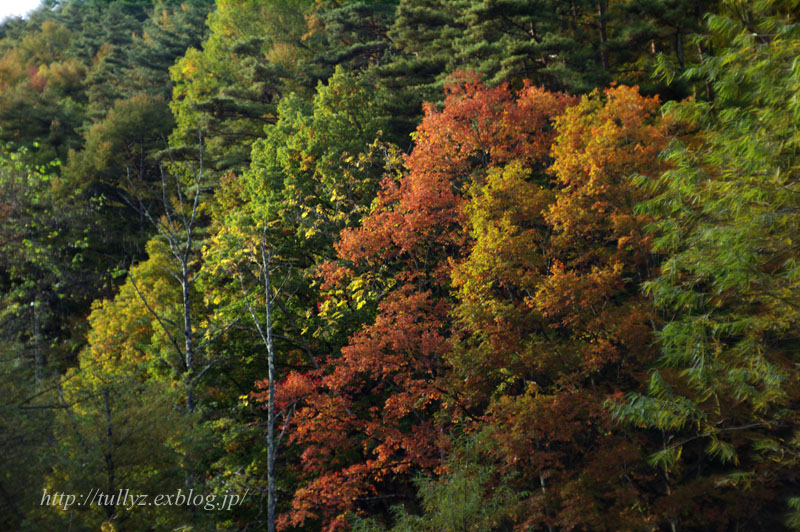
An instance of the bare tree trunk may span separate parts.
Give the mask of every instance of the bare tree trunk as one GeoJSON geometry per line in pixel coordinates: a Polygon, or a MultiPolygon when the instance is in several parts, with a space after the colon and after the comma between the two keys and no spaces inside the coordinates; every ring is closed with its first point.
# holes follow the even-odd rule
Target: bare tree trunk
{"type": "MultiPolygon", "coordinates": [[[[182,298],[184,314],[184,322],[183,326],[184,330],[185,366],[186,372],[185,380],[186,392],[186,403],[187,411],[193,412],[195,407],[194,392],[195,375],[194,374],[194,347],[192,327],[192,311],[191,307],[189,275],[187,262],[183,261],[181,265],[182,269],[182,298]]],[[[191,247],[191,233],[188,234],[188,247],[191,247]]]]}
{"type": "Polygon", "coordinates": [[[35,377],[35,387],[36,391],[39,391],[41,387],[43,362],[41,353],[40,336],[40,328],[38,310],[38,301],[34,301],[31,305],[33,314],[34,353],[35,377]]]}
{"type": "Polygon", "coordinates": [[[173,205],[168,193],[169,180],[162,165],[161,169],[162,203],[165,212],[162,218],[155,217],[150,209],[145,205],[142,194],[137,192],[136,186],[128,175],[128,181],[135,194],[139,212],[152,223],[158,232],[166,241],[175,260],[175,269],[167,270],[178,282],[181,288],[181,300],[184,323],[180,324],[157,313],[148,302],[129,272],[129,276],[137,293],[147,309],[161,325],[180,358],[180,364],[173,364],[181,373],[185,391],[186,411],[192,413],[196,406],[195,387],[199,379],[208,367],[197,373],[196,368],[196,351],[209,342],[202,342],[199,346],[195,345],[194,319],[191,298],[191,288],[198,274],[192,272],[190,267],[192,259],[202,181],[204,172],[202,150],[199,170],[195,171],[193,180],[194,192],[193,196],[187,196],[178,176],[174,176],[175,196],[177,206],[173,205]],[[183,342],[179,341],[178,330],[183,337],[183,342]]]}
{"type": "Polygon", "coordinates": [[[263,327],[260,322],[249,299],[241,272],[239,277],[246,304],[249,311],[267,351],[268,373],[268,387],[269,395],[267,405],[268,416],[267,423],[267,478],[268,482],[267,491],[268,521],[267,526],[268,532],[275,532],[275,515],[276,501],[275,478],[275,463],[280,442],[288,427],[293,410],[288,411],[284,420],[284,427],[276,438],[275,379],[275,365],[274,342],[272,331],[272,306],[273,300],[271,284],[270,267],[272,259],[271,251],[267,252],[266,239],[266,227],[259,243],[260,259],[254,255],[252,259],[258,264],[260,277],[263,282],[265,319],[263,327]]]}
{"type": "Polygon", "coordinates": [[[262,260],[264,267],[263,277],[264,281],[266,340],[268,363],[268,386],[269,390],[268,407],[268,426],[267,431],[268,449],[268,532],[275,532],[275,466],[276,450],[275,441],[275,381],[274,348],[271,319],[271,295],[269,266],[271,261],[267,256],[264,241],[261,245],[262,260]]]}
{"type": "Polygon", "coordinates": [[[112,495],[115,490],[115,467],[113,459],[113,448],[114,442],[113,437],[111,413],[110,396],[108,388],[104,388],[103,395],[105,410],[106,434],[106,447],[104,457],[106,468],[107,492],[109,495],[103,503],[103,507],[107,517],[111,518],[114,515],[115,505],[110,502],[112,495]]]}
{"type": "Polygon", "coordinates": [[[676,30],[675,39],[675,43],[676,55],[682,72],[685,68],[684,45],[683,40],[683,36],[680,30],[676,30]]]}

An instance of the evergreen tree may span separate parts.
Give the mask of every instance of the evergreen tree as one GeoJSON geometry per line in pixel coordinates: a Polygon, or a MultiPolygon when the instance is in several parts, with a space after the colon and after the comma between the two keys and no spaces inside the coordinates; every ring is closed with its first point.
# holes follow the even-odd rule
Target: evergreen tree
{"type": "Polygon", "coordinates": [[[304,65],[304,70],[317,67],[320,71],[302,72],[304,76],[312,75],[309,81],[315,84],[319,80],[325,80],[332,75],[336,66],[355,72],[363,70],[379,65],[390,45],[387,33],[395,12],[397,0],[382,0],[374,2],[351,1],[340,3],[325,2],[310,14],[309,30],[318,40],[314,47],[320,51],[304,65]]]}
{"type": "Polygon", "coordinates": [[[172,86],[168,69],[191,48],[199,48],[206,37],[207,29],[205,21],[214,4],[211,0],[194,0],[190,2],[178,4],[171,0],[158,0],[153,7],[152,16],[148,18],[142,26],[142,31],[134,37],[126,65],[126,74],[129,78],[126,85],[127,95],[139,92],[145,92],[168,100],[172,93],[172,86]]]}
{"type": "Polygon", "coordinates": [[[208,20],[210,32],[201,49],[191,48],[170,70],[174,85],[171,107],[178,124],[171,137],[171,146],[178,151],[192,144],[201,129],[205,140],[207,163],[211,169],[247,168],[252,143],[264,135],[264,126],[276,122],[276,105],[283,94],[293,89],[291,70],[307,52],[301,39],[306,30],[305,14],[311,2],[287,3],[276,0],[266,2],[240,1],[220,3],[208,20]]]}
{"type": "Polygon", "coordinates": [[[396,10],[394,20],[389,32],[392,46],[383,62],[375,70],[386,90],[387,101],[384,105],[392,118],[391,128],[397,142],[405,148],[409,143],[408,135],[415,129],[422,115],[423,102],[437,102],[443,98],[444,74],[451,72],[453,65],[453,40],[464,27],[458,20],[459,6],[456,2],[445,2],[438,0],[401,0],[396,10]]]}

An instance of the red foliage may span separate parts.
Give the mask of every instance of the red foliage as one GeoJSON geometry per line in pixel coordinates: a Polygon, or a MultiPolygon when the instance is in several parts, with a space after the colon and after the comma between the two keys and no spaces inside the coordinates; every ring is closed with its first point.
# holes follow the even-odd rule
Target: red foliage
{"type": "MultiPolygon", "coordinates": [[[[304,374],[292,371],[283,379],[275,383],[275,406],[278,411],[285,410],[292,406],[301,402],[311,395],[319,385],[320,379],[311,374],[304,374]]],[[[257,401],[263,404],[263,408],[267,409],[267,404],[269,397],[269,383],[268,378],[255,382],[255,388],[260,391],[250,393],[251,397],[257,401]]]]}
{"type": "Polygon", "coordinates": [[[35,66],[32,65],[28,67],[28,83],[29,89],[39,93],[43,92],[46,86],[47,82],[47,78],[39,72],[39,69],[35,66]]]}
{"type": "Polygon", "coordinates": [[[441,403],[446,370],[444,356],[451,350],[450,333],[452,298],[449,287],[451,268],[469,251],[471,239],[465,228],[465,194],[471,184],[482,182],[488,170],[515,160],[532,169],[545,166],[554,134],[552,120],[574,100],[526,84],[517,94],[504,85],[486,89],[473,74],[459,73],[448,89],[442,112],[428,104],[415,138],[415,149],[406,159],[407,171],[400,180],[383,179],[375,208],[358,229],[344,230],[336,250],[347,266],[329,263],[322,268],[327,287],[343,286],[361,271],[383,272],[398,282],[380,303],[376,321],[354,335],[339,357],[332,357],[322,372],[321,388],[298,414],[294,441],[306,446],[301,465],[309,483],[295,494],[292,514],[283,518],[283,525],[300,525],[307,519],[321,519],[331,531],[344,524],[343,514],[363,509],[369,497],[382,494],[403,495],[414,493],[409,481],[414,472],[436,469],[447,440],[434,415],[441,403]]]}

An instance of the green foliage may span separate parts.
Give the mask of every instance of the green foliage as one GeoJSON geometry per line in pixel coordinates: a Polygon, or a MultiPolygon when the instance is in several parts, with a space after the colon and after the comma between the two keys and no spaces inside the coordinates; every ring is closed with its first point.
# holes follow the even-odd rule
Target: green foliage
{"type": "Polygon", "coordinates": [[[117,504],[62,511],[40,505],[41,489],[78,492],[124,488],[154,495],[187,486],[218,495],[266,490],[266,353],[252,319],[264,320],[263,246],[270,257],[279,431],[286,431],[276,465],[280,526],[333,532],[349,525],[361,531],[472,530],[800,530],[798,395],[798,154],[800,150],[800,40],[797,0],[377,0],[47,0],[29,17],[0,23],[0,427],[0,528],[11,530],[245,530],[265,525],[259,496],[225,513],[169,507],[126,510],[117,504]],[[190,224],[186,216],[196,192],[198,203],[190,224]]]}
{"type": "Polygon", "coordinates": [[[284,98],[278,106],[279,119],[275,125],[266,128],[266,138],[254,146],[252,171],[245,176],[247,189],[253,198],[257,216],[263,216],[269,225],[279,218],[283,228],[296,227],[296,235],[301,241],[312,239],[311,247],[330,247],[341,229],[354,224],[374,197],[380,169],[360,168],[359,156],[365,153],[386,126],[387,121],[376,101],[380,96],[370,78],[354,78],[339,68],[327,85],[320,84],[312,102],[308,105],[296,93],[284,98]],[[280,207],[269,197],[277,193],[280,207]]]}
{"type": "MultiPolygon", "coordinates": [[[[0,411],[0,489],[0,526],[5,530],[25,530],[23,525],[37,509],[41,499],[39,481],[49,472],[53,461],[58,453],[52,446],[54,414],[48,407],[52,398],[49,394],[40,394],[51,386],[53,379],[46,370],[41,372],[45,375],[37,387],[37,375],[34,352],[21,340],[14,341],[12,328],[8,328],[0,339],[2,354],[0,361],[0,391],[3,401],[0,411]]],[[[8,321],[4,321],[4,326],[8,326],[8,321]]]]}
{"type": "Polygon", "coordinates": [[[93,257],[87,251],[93,226],[94,206],[81,204],[72,198],[64,198],[57,192],[61,184],[54,173],[59,167],[57,160],[46,166],[30,166],[26,163],[27,151],[6,146],[0,153],[0,220],[0,296],[3,302],[0,317],[7,337],[20,341],[32,341],[36,335],[31,325],[34,313],[42,338],[40,342],[57,352],[62,364],[67,364],[74,355],[85,329],[79,323],[70,323],[61,319],[63,313],[86,312],[92,300],[103,292],[102,270],[98,271],[93,257]]]}
{"type": "MultiPolygon", "coordinates": [[[[317,338],[322,332],[314,307],[320,297],[315,279],[317,266],[334,256],[333,245],[342,229],[354,225],[367,211],[374,197],[379,178],[390,155],[374,141],[387,123],[375,101],[377,97],[369,78],[353,78],[338,70],[327,85],[320,84],[316,95],[310,105],[296,95],[286,96],[278,105],[279,118],[276,124],[266,129],[266,138],[254,144],[251,169],[240,178],[233,178],[219,189],[217,204],[218,242],[223,250],[247,249],[240,236],[225,245],[224,240],[233,237],[236,230],[250,236],[251,241],[266,227],[267,242],[276,255],[281,272],[275,282],[276,286],[289,281],[286,291],[296,295],[299,306],[293,309],[296,302],[287,303],[294,329],[293,334],[317,338]]],[[[333,343],[335,335],[329,331],[324,334],[333,343]]]]}
{"type": "MultiPolygon", "coordinates": [[[[127,489],[132,493],[176,493],[178,488],[185,487],[181,472],[181,444],[188,432],[188,419],[174,408],[176,391],[156,381],[140,381],[134,374],[122,375],[121,367],[109,368],[90,358],[82,358],[80,367],[72,370],[64,378],[60,395],[61,407],[54,421],[55,456],[41,489],[88,495],[92,489],[111,494],[127,489]],[[106,373],[110,369],[117,375],[106,373]]],[[[74,507],[67,511],[54,506],[41,506],[34,519],[34,529],[60,529],[75,526],[97,530],[103,522],[109,520],[124,528],[141,529],[154,523],[160,526],[178,526],[189,521],[188,509],[152,506],[142,508],[131,505],[128,499],[128,506],[119,501],[74,507]]]]}
{"type": "Polygon", "coordinates": [[[387,34],[394,17],[397,0],[381,0],[377,1],[319,2],[309,18],[310,35],[305,36],[306,39],[313,38],[317,39],[315,46],[317,52],[304,67],[303,75],[323,81],[334,74],[334,67],[338,66],[349,72],[357,72],[368,69],[380,64],[391,43],[387,34]]]}
{"type": "MultiPolygon", "coordinates": [[[[725,44],[721,53],[687,72],[687,78],[707,80],[717,98],[711,102],[690,101],[669,106],[669,111],[703,128],[695,141],[673,142],[663,156],[674,167],[649,187],[657,196],[641,207],[654,216],[655,249],[664,256],[660,277],[645,286],[664,315],[665,323],[658,334],[663,354],[657,373],[652,377],[649,396],[632,395],[626,404],[617,406],[617,414],[632,423],[668,431],[677,439],[653,459],[668,470],[693,464],[717,463],[723,478],[746,474],[773,495],[776,508],[787,502],[791,480],[780,470],[798,466],[796,366],[798,315],[798,231],[796,207],[800,201],[797,185],[800,107],[794,97],[800,87],[797,53],[800,48],[800,33],[779,2],[757,2],[741,13],[739,4],[731,2],[728,6],[745,19],[711,16],[708,23],[717,40],[725,44]],[[707,457],[697,456],[699,440],[707,457]]],[[[748,517],[732,511],[728,519],[757,528],[774,527],[766,500],[748,511],[748,517]]],[[[756,497],[733,481],[718,496],[756,497]]],[[[688,473],[679,481],[691,483],[688,473]]]]}
{"type": "Polygon", "coordinates": [[[438,0],[401,0],[398,4],[388,33],[392,46],[387,55],[387,61],[376,67],[375,71],[386,91],[387,100],[384,104],[391,117],[393,131],[397,137],[396,142],[405,147],[409,139],[404,137],[414,131],[421,117],[423,102],[436,102],[442,99],[444,81],[443,76],[451,72],[453,53],[453,40],[463,29],[463,24],[458,22],[459,6],[458,2],[445,2],[438,0]]]}
{"type": "Polygon", "coordinates": [[[516,505],[525,493],[512,489],[509,484],[510,478],[501,478],[493,467],[478,464],[481,457],[476,442],[469,442],[459,448],[447,465],[447,472],[437,477],[418,477],[415,482],[419,502],[419,513],[410,510],[405,506],[399,505],[392,508],[393,525],[388,527],[373,519],[354,518],[352,529],[357,532],[502,532],[514,530],[512,523],[516,505]]]}
{"type": "Polygon", "coordinates": [[[307,53],[301,42],[301,37],[306,29],[304,14],[311,2],[306,1],[289,3],[281,1],[223,0],[207,20],[210,32],[201,49],[191,48],[170,70],[174,86],[171,108],[178,124],[171,138],[171,144],[177,148],[194,142],[197,130],[203,130],[206,141],[208,163],[212,167],[222,169],[235,168],[240,170],[248,166],[251,144],[263,136],[263,128],[276,120],[276,106],[281,96],[292,88],[290,81],[292,67],[307,53]]]}
{"type": "Polygon", "coordinates": [[[172,0],[159,0],[154,3],[152,14],[141,27],[141,33],[135,34],[127,59],[123,64],[126,77],[125,96],[141,92],[162,97],[166,102],[172,96],[172,89],[169,68],[190,49],[199,49],[207,32],[205,21],[214,4],[212,0],[193,0],[178,4],[172,0]]]}

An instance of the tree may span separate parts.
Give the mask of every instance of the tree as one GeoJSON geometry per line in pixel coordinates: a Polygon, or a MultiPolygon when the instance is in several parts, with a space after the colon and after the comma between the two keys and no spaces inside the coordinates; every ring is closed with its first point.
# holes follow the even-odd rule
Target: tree
{"type": "Polygon", "coordinates": [[[80,145],[80,137],[76,130],[85,118],[85,106],[87,102],[85,91],[86,66],[68,55],[67,51],[75,38],[74,34],[62,25],[46,19],[40,26],[28,32],[17,41],[4,41],[5,45],[0,62],[3,84],[0,90],[0,141],[14,143],[30,150],[28,157],[35,164],[46,164],[56,158],[65,160],[69,149],[80,145]]]}
{"type": "Polygon", "coordinates": [[[394,525],[389,529],[376,519],[355,518],[352,529],[356,532],[414,532],[418,531],[433,532],[503,532],[513,530],[513,516],[515,505],[524,492],[515,491],[509,485],[512,476],[501,477],[493,467],[481,465],[480,441],[465,438],[457,442],[457,451],[448,459],[447,472],[437,477],[416,477],[415,482],[421,504],[421,515],[409,512],[407,508],[398,505],[392,509],[394,525]]]}
{"type": "Polygon", "coordinates": [[[52,350],[51,356],[62,369],[73,359],[83,328],[70,330],[72,324],[60,319],[61,314],[87,311],[93,299],[103,293],[102,274],[93,268],[92,259],[86,255],[88,235],[93,228],[91,206],[80,205],[71,198],[61,198],[57,192],[60,184],[54,173],[58,167],[58,162],[45,166],[28,166],[26,149],[8,146],[0,152],[0,185],[3,199],[0,208],[3,223],[0,232],[0,293],[3,299],[3,308],[0,316],[8,340],[23,342],[36,365],[36,375],[41,376],[46,364],[46,352],[52,350]]]}
{"type": "Polygon", "coordinates": [[[68,512],[56,507],[42,507],[32,514],[38,527],[52,529],[74,526],[78,523],[87,528],[98,528],[101,522],[113,522],[123,527],[140,528],[153,521],[177,526],[190,520],[187,511],[154,507],[142,508],[112,496],[127,488],[132,493],[173,493],[182,486],[181,469],[187,467],[188,439],[197,436],[190,431],[196,420],[174,406],[182,400],[183,390],[175,385],[163,355],[163,341],[158,322],[150,313],[147,306],[163,315],[179,305],[178,293],[174,289],[175,280],[165,276],[164,269],[170,266],[168,247],[153,241],[149,259],[133,267],[130,276],[115,297],[95,304],[89,320],[91,326],[86,347],[79,355],[79,364],[60,377],[49,401],[55,411],[53,432],[57,448],[42,487],[50,493],[61,492],[85,494],[98,490],[108,495],[96,504],[77,506],[68,512]]]}
{"type": "Polygon", "coordinates": [[[148,223],[142,214],[127,203],[129,193],[128,174],[135,178],[144,202],[152,210],[161,200],[158,193],[144,193],[145,190],[161,188],[159,164],[154,154],[156,150],[164,148],[166,136],[174,125],[165,101],[140,93],[128,99],[116,101],[102,120],[95,122],[85,134],[85,145],[81,151],[71,151],[63,172],[64,185],[70,195],[76,196],[85,202],[92,202],[98,206],[98,215],[102,220],[102,230],[92,234],[91,248],[114,257],[116,267],[121,267],[128,256],[141,256],[146,240],[152,235],[148,223]]]}
{"type": "Polygon", "coordinates": [[[147,205],[143,195],[135,182],[129,176],[129,182],[137,208],[154,226],[162,243],[168,247],[172,264],[164,267],[166,273],[172,276],[178,283],[180,312],[177,316],[159,312],[149,302],[145,294],[140,291],[132,275],[130,281],[148,311],[157,321],[170,346],[179,357],[164,359],[176,370],[184,387],[185,409],[190,413],[194,411],[196,404],[195,389],[200,379],[215,364],[214,360],[201,361],[199,355],[208,344],[219,337],[230,325],[221,326],[199,319],[195,309],[196,301],[195,286],[199,277],[204,274],[202,260],[197,240],[200,236],[201,196],[205,185],[201,136],[201,151],[198,168],[172,163],[171,174],[161,165],[162,210],[164,214],[160,216],[147,205]]]}
{"type": "Polygon", "coordinates": [[[798,309],[797,271],[797,103],[791,99],[799,84],[796,56],[799,34],[788,3],[762,2],[750,6],[728,3],[729,16],[713,16],[708,21],[719,51],[691,72],[692,80],[708,81],[716,99],[708,102],[687,101],[670,107],[670,112],[696,122],[702,134],[695,142],[672,143],[664,155],[674,168],[648,186],[654,198],[643,205],[643,210],[655,218],[652,228],[656,251],[665,256],[660,275],[645,286],[660,311],[665,324],[657,330],[662,356],[652,375],[648,393],[631,395],[615,410],[626,422],[663,433],[663,440],[651,459],[664,475],[666,507],[661,520],[674,529],[699,530],[712,527],[772,529],[798,528],[793,470],[798,464],[796,364],[798,309]],[[701,511],[712,505],[721,509],[713,513],[701,511]]]}
{"type": "Polygon", "coordinates": [[[301,69],[301,75],[309,76],[312,83],[328,79],[338,67],[348,72],[358,73],[380,64],[390,44],[387,33],[395,12],[397,0],[383,0],[375,2],[351,1],[344,2],[321,2],[311,11],[308,23],[310,35],[306,34],[306,41],[313,37],[319,40],[314,47],[317,51],[301,69]]]}
{"type": "Polygon", "coordinates": [[[551,161],[527,169],[515,161],[489,172],[485,180],[474,184],[465,210],[474,245],[452,274],[460,301],[455,311],[463,334],[448,360],[452,366],[451,383],[481,416],[476,422],[463,415],[462,423],[489,433],[488,453],[503,472],[520,475],[512,484],[519,491],[535,485],[520,503],[521,526],[549,529],[638,530],[648,522],[647,499],[640,487],[648,482],[637,438],[615,427],[603,401],[621,389],[635,389],[652,353],[650,324],[655,315],[638,290],[653,268],[644,226],[647,219],[633,210],[645,194],[633,185],[631,174],[658,175],[662,167],[656,156],[666,142],[670,122],[658,120],[659,101],[640,96],[636,88],[618,87],[586,96],[556,119],[551,161]]]}
{"type": "Polygon", "coordinates": [[[116,100],[130,95],[127,88],[131,85],[124,67],[129,61],[130,50],[134,42],[134,36],[148,17],[148,11],[153,6],[150,0],[139,2],[89,0],[91,1],[69,2],[60,11],[59,16],[65,25],[77,33],[70,51],[82,59],[89,68],[88,73],[84,81],[88,104],[86,109],[88,118],[93,121],[101,119],[116,100]]]}
{"type": "Polygon", "coordinates": [[[138,379],[133,371],[125,375],[119,366],[100,368],[90,359],[83,359],[81,368],[74,368],[64,378],[59,407],[54,422],[55,443],[58,448],[39,492],[40,502],[43,495],[58,493],[88,494],[97,489],[106,496],[97,498],[97,504],[76,506],[66,511],[54,504],[41,506],[31,513],[34,529],[57,529],[79,526],[98,530],[102,524],[113,523],[121,528],[143,529],[156,523],[162,526],[180,526],[191,521],[186,508],[138,507],[128,495],[127,501],[119,495],[174,493],[184,485],[181,476],[181,445],[190,435],[187,418],[174,408],[176,391],[162,381],[138,379]],[[116,377],[104,372],[111,368],[116,377]]]}
{"type": "MultiPolygon", "coordinates": [[[[371,203],[385,161],[380,144],[374,142],[386,122],[375,102],[376,96],[371,78],[354,78],[337,69],[327,85],[320,84],[310,105],[294,94],[284,97],[278,106],[279,120],[266,130],[266,138],[254,144],[250,170],[241,176],[229,175],[223,179],[211,207],[213,232],[203,253],[216,274],[208,297],[216,303],[218,314],[230,317],[246,316],[259,326],[238,348],[243,360],[252,360],[254,351],[279,353],[272,369],[252,366],[258,381],[253,403],[265,405],[268,449],[266,457],[268,477],[277,476],[276,480],[267,479],[265,491],[274,493],[273,502],[281,498],[281,476],[286,477],[285,459],[278,459],[278,419],[282,415],[280,432],[287,434],[292,410],[312,388],[307,373],[320,370],[320,360],[343,343],[354,319],[322,317],[319,308],[322,300],[315,277],[318,264],[335,256],[333,244],[342,228],[355,224],[371,203]],[[270,295],[268,328],[267,303],[263,284],[268,277],[271,286],[280,287],[280,296],[270,295]]],[[[255,476],[247,480],[258,487],[261,481],[255,476]]],[[[247,466],[259,470],[260,462],[247,466]]]]}
{"type": "MultiPolygon", "coordinates": [[[[149,378],[164,374],[156,327],[130,281],[115,298],[95,305],[89,320],[88,339],[81,338],[85,330],[65,319],[55,319],[56,314],[78,314],[71,306],[80,301],[75,290],[70,290],[71,298],[53,297],[44,282],[50,275],[42,275],[38,286],[32,286],[39,299],[33,309],[40,330],[14,330],[31,320],[27,312],[6,328],[10,340],[19,333],[19,341],[8,344],[8,355],[29,355],[32,349],[42,350],[38,384],[17,360],[4,361],[4,369],[16,368],[7,376],[15,380],[30,376],[29,384],[3,380],[9,403],[3,411],[4,424],[15,422],[4,435],[8,458],[17,462],[9,465],[2,487],[12,486],[16,501],[18,527],[23,530],[56,529],[79,523],[95,528],[115,514],[121,523],[140,523],[150,517],[169,522],[181,521],[182,513],[166,515],[163,509],[144,515],[117,501],[69,512],[41,505],[42,490],[81,493],[101,489],[107,493],[122,488],[144,492],[161,492],[174,489],[187,428],[174,406],[177,393],[169,379],[149,378]],[[78,354],[75,366],[70,352],[85,343],[89,345],[78,354]],[[39,495],[29,499],[28,484],[39,495]],[[39,458],[24,454],[28,450],[40,453],[39,458]],[[51,308],[51,296],[59,304],[51,308]],[[62,344],[68,344],[67,358],[62,344]],[[27,449],[13,449],[23,443],[27,449]]],[[[150,303],[158,310],[169,309],[176,301],[161,268],[169,264],[164,247],[152,246],[150,260],[137,267],[135,275],[150,303]]],[[[38,235],[29,235],[33,255],[42,260],[52,260],[38,235]]],[[[67,290],[74,281],[87,286],[91,290],[92,278],[71,280],[70,270],[55,270],[67,290]]],[[[12,293],[4,296],[11,318],[16,312],[12,293]]],[[[50,268],[61,268],[60,261],[53,260],[50,268]]],[[[74,266],[80,269],[84,263],[75,259],[74,266]]]]}
{"type": "Polygon", "coordinates": [[[704,85],[687,83],[682,74],[695,66],[707,56],[713,55],[715,49],[707,36],[708,31],[705,22],[706,15],[719,11],[721,2],[716,0],[689,1],[685,0],[636,0],[619,7],[619,15],[627,22],[619,28],[621,37],[618,41],[616,53],[625,58],[629,72],[624,74],[626,82],[640,84],[645,93],[657,93],[665,100],[680,99],[689,95],[711,97],[704,85]],[[649,53],[642,52],[649,49],[649,53]]]}
{"type": "MultiPolygon", "coordinates": [[[[709,53],[702,43],[691,47],[690,36],[701,30],[704,15],[716,6],[714,1],[652,0],[579,0],[567,3],[558,1],[528,2],[516,0],[466,2],[461,18],[466,26],[464,33],[457,38],[454,48],[459,66],[475,68],[493,83],[503,80],[514,81],[529,78],[550,88],[581,93],[614,81],[630,84],[641,84],[648,92],[666,89],[651,76],[652,66],[660,55],[661,61],[672,64],[678,74],[690,66],[696,57],[709,53]]],[[[673,96],[681,96],[682,87],[672,86],[673,96]]]]}
{"type": "MultiPolygon", "coordinates": [[[[252,306],[247,299],[248,309],[258,330],[267,351],[268,362],[267,395],[266,399],[268,415],[267,436],[267,464],[268,486],[268,532],[275,532],[275,510],[276,506],[275,493],[275,461],[282,438],[290,422],[292,411],[286,413],[280,437],[276,436],[276,404],[276,388],[275,384],[276,378],[274,344],[272,330],[272,308],[274,297],[270,284],[271,252],[267,252],[265,238],[259,242],[260,262],[256,255],[255,259],[260,275],[263,279],[264,291],[264,325],[262,326],[252,306]]],[[[243,289],[245,284],[241,280],[243,289]]]]}
{"type": "Polygon", "coordinates": [[[274,337],[273,332],[273,306],[280,290],[274,290],[271,284],[275,250],[268,248],[266,224],[258,239],[253,239],[253,234],[248,234],[237,230],[229,231],[223,236],[227,245],[235,247],[238,251],[229,254],[220,266],[233,267],[240,284],[245,304],[267,353],[267,378],[257,384],[263,391],[251,394],[253,398],[260,402],[266,403],[267,417],[266,451],[267,469],[267,528],[269,532],[276,532],[276,459],[285,434],[289,427],[296,403],[285,404],[279,413],[277,406],[277,378],[274,337]],[[255,277],[257,282],[263,283],[261,287],[263,294],[263,323],[251,298],[252,294],[248,290],[249,281],[245,284],[245,275],[255,277]],[[278,433],[278,418],[283,416],[282,425],[278,433]]]}
{"type": "Polygon", "coordinates": [[[444,77],[452,71],[453,47],[454,35],[463,30],[463,25],[459,20],[459,5],[454,2],[407,0],[401,0],[397,5],[388,34],[391,45],[385,59],[374,70],[386,90],[387,98],[385,106],[392,120],[391,128],[397,137],[396,142],[404,148],[411,142],[407,135],[415,130],[421,118],[423,102],[439,102],[444,97],[444,77]]]}
{"type": "Polygon", "coordinates": [[[126,96],[142,91],[169,101],[172,94],[172,87],[169,68],[190,49],[198,49],[207,36],[206,18],[215,4],[210,0],[195,0],[178,4],[171,0],[161,0],[154,3],[152,15],[142,25],[141,34],[134,36],[125,66],[126,74],[131,78],[126,87],[126,96]]]}
{"type": "Polygon", "coordinates": [[[56,392],[61,374],[75,364],[87,328],[82,317],[88,313],[92,301],[109,290],[95,256],[86,252],[90,233],[96,230],[93,207],[76,201],[59,193],[58,162],[46,165],[31,165],[26,149],[8,145],[0,148],[0,322],[2,354],[0,358],[0,380],[4,401],[0,417],[3,474],[0,478],[0,503],[3,525],[10,529],[20,529],[37,513],[41,495],[40,486],[31,480],[42,479],[50,471],[57,454],[53,446],[55,413],[59,408],[56,392]]]}
{"type": "Polygon", "coordinates": [[[205,131],[209,169],[242,169],[248,167],[251,144],[263,136],[264,126],[275,122],[277,105],[282,95],[292,90],[291,77],[292,68],[306,52],[300,40],[307,27],[303,16],[310,3],[258,2],[251,0],[228,0],[220,3],[208,20],[210,33],[201,50],[192,47],[170,70],[174,86],[171,108],[178,124],[171,137],[171,145],[176,149],[193,144],[196,130],[205,131]]]}
{"type": "Polygon", "coordinates": [[[296,492],[289,522],[297,526],[308,519],[321,519],[328,530],[344,524],[344,513],[378,507],[384,499],[411,497],[409,480],[417,471],[435,471],[447,443],[434,416],[444,398],[440,380],[444,372],[443,358],[449,349],[449,274],[453,260],[458,262],[468,243],[462,229],[463,194],[470,181],[481,181],[487,169],[516,157],[534,164],[549,151],[549,120],[567,105],[569,98],[528,86],[515,95],[505,84],[493,89],[484,88],[475,78],[464,74],[449,89],[443,112],[427,105],[425,119],[417,131],[415,149],[406,159],[407,173],[398,178],[391,174],[383,179],[376,201],[360,226],[343,230],[337,248],[338,260],[323,266],[328,294],[321,311],[333,313],[350,307],[377,306],[377,317],[354,334],[339,356],[331,354],[322,369],[318,392],[307,399],[308,406],[297,410],[297,428],[291,439],[306,447],[301,463],[308,483],[296,492]]]}

